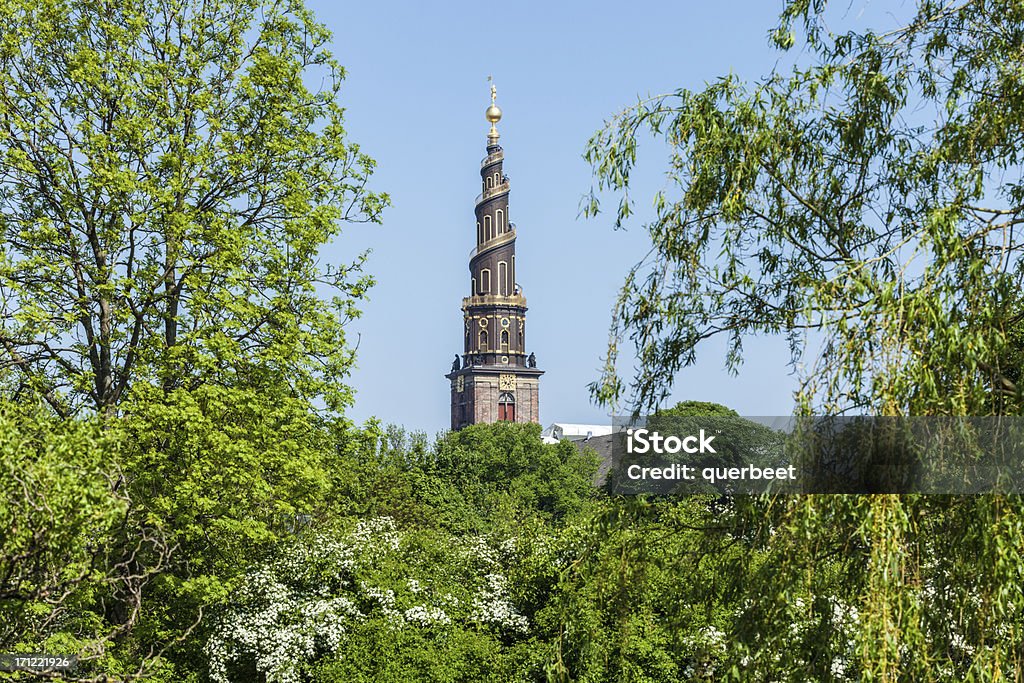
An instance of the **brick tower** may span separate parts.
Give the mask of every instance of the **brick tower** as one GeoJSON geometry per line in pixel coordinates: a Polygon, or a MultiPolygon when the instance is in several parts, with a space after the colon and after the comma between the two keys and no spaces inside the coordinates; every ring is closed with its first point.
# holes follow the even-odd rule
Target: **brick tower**
{"type": "Polygon", "coordinates": [[[464,353],[456,358],[447,377],[451,383],[451,428],[459,429],[467,425],[500,421],[539,422],[539,378],[544,372],[537,369],[534,354],[526,354],[526,300],[516,280],[515,240],[517,227],[509,221],[509,178],[503,174],[503,153],[496,125],[503,115],[495,103],[496,89],[491,85],[491,104],[484,114],[491,125],[487,140],[487,155],[481,162],[482,191],[476,201],[476,246],[470,255],[471,292],[462,302],[464,317],[464,353]]]}

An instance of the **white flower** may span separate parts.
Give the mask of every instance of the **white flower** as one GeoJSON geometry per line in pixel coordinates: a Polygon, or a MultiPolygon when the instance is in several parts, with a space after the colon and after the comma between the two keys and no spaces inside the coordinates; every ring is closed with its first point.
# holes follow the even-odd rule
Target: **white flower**
{"type": "Polygon", "coordinates": [[[451,620],[441,608],[418,605],[404,611],[404,617],[407,622],[414,623],[423,626],[428,626],[436,624],[446,625],[451,623],[451,620]]]}
{"type": "Polygon", "coordinates": [[[506,577],[496,574],[488,574],[485,578],[487,584],[473,599],[469,619],[523,633],[528,630],[529,624],[525,616],[521,615],[508,598],[506,586],[507,582],[506,577]]]}

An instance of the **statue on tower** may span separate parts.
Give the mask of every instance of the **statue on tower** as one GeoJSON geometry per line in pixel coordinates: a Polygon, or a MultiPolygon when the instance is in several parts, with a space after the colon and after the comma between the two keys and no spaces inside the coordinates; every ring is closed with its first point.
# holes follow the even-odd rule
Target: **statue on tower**
{"type": "Polygon", "coordinates": [[[488,79],[491,83],[490,89],[491,97],[491,103],[485,112],[485,118],[491,125],[488,137],[489,142],[495,145],[499,136],[497,131],[496,124],[501,119],[502,115],[501,109],[496,104],[496,87],[493,82],[492,77],[488,75],[488,79]]]}
{"type": "Polygon", "coordinates": [[[460,355],[456,354],[451,368],[451,372],[456,372],[460,370],[460,361],[459,356],[460,355]]]}

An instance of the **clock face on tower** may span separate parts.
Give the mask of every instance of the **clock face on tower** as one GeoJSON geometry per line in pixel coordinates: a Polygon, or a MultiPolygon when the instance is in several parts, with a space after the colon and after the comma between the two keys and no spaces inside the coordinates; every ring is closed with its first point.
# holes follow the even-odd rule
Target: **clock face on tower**
{"type": "Polygon", "coordinates": [[[458,393],[462,393],[465,387],[464,376],[461,375],[456,378],[456,383],[455,388],[458,393]]]}
{"type": "Polygon", "coordinates": [[[515,391],[516,387],[516,376],[513,374],[501,374],[499,377],[499,391],[515,391]]]}

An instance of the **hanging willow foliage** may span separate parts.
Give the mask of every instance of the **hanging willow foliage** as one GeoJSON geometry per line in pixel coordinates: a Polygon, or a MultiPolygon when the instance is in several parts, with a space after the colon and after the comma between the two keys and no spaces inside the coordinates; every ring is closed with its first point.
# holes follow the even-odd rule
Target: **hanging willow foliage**
{"type": "Polygon", "coordinates": [[[966,3],[953,9],[925,1],[909,26],[884,34],[824,34],[820,6],[791,2],[774,37],[784,45],[793,40],[792,21],[802,18],[808,50],[817,58],[814,65],[768,76],[752,85],[728,75],[698,92],[684,90],[637,104],[616,116],[590,140],[585,156],[596,172],[596,187],[584,209],[591,216],[599,211],[598,191],[610,189],[621,194],[615,225],[622,225],[634,211],[629,186],[640,136],[647,132],[667,142],[671,151],[667,188],[653,198],[657,217],[646,226],[654,247],[649,257],[630,271],[616,308],[606,372],[593,387],[596,398],[608,404],[626,398],[638,409],[653,409],[666,396],[675,372],[693,362],[700,341],[724,334],[729,340],[728,366],[739,366],[744,336],[761,333],[789,335],[795,360],[803,360],[801,406],[831,413],[852,408],[885,414],[991,414],[994,393],[1019,397],[1020,392],[1006,361],[1012,329],[1020,324],[1021,242],[1018,238],[1024,190],[1019,170],[1024,119],[1024,74],[1020,73],[1024,8],[1020,3],[966,3]],[[627,336],[636,346],[641,366],[628,391],[614,369],[620,344],[627,336]],[[819,332],[825,346],[809,349],[801,342],[808,330],[819,332]]]}
{"type": "MultiPolygon", "coordinates": [[[[652,197],[656,215],[645,227],[653,243],[649,256],[630,271],[616,303],[605,371],[591,387],[596,401],[647,413],[667,398],[677,371],[694,363],[702,341],[721,335],[728,339],[727,368],[739,368],[745,338],[765,334],[787,336],[798,376],[797,412],[805,414],[952,415],[1021,414],[1022,255],[1024,115],[1024,6],[1018,1],[919,2],[908,22],[890,31],[836,33],[826,0],[788,2],[771,38],[782,51],[800,44],[804,56],[752,83],[728,75],[698,91],[682,90],[633,105],[613,118],[589,142],[586,153],[597,179],[583,212],[596,216],[603,191],[617,195],[616,227],[627,224],[635,209],[629,187],[640,140],[650,136],[669,145],[666,188],[652,197]],[[621,345],[633,344],[639,364],[634,379],[623,379],[615,369],[621,345]]],[[[1024,680],[1024,557],[1024,508],[1018,496],[800,496],[737,502],[733,522],[764,561],[723,566],[744,606],[731,635],[732,675],[740,680],[1024,680]]]]}

